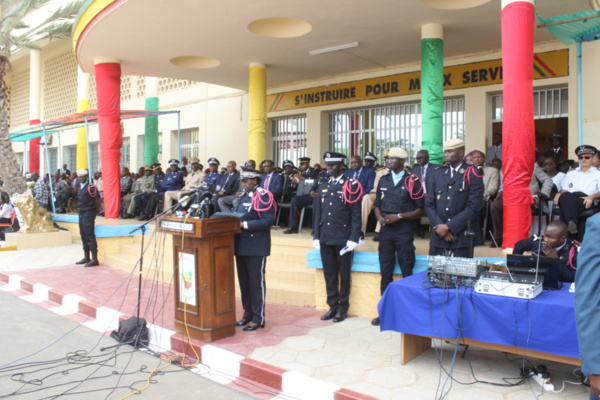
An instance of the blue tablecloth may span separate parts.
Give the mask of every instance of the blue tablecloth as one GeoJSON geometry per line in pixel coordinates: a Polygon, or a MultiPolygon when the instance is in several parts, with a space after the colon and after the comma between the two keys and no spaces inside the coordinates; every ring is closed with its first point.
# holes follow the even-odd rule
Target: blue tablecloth
{"type": "Polygon", "coordinates": [[[535,300],[516,299],[476,293],[472,288],[445,289],[437,288],[427,288],[426,273],[423,272],[394,282],[388,286],[378,305],[379,314],[381,318],[381,330],[388,330],[417,335],[448,338],[457,338],[460,327],[464,337],[479,341],[517,347],[575,358],[579,358],[579,353],[574,314],[574,293],[568,292],[569,285],[565,284],[561,290],[553,291],[544,290],[535,300]],[[459,315],[463,320],[459,325],[459,315]]]}

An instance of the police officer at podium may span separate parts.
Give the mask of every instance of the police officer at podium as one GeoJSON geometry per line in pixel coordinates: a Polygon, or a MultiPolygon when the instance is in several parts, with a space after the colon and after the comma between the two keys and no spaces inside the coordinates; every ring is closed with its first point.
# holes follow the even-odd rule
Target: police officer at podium
{"type": "Polygon", "coordinates": [[[242,331],[253,331],[265,327],[265,308],[266,286],[265,278],[266,258],[270,255],[271,245],[271,238],[270,231],[275,219],[275,211],[276,203],[271,193],[265,189],[259,187],[261,176],[260,171],[243,167],[240,176],[244,193],[241,197],[239,202],[231,211],[240,214],[241,232],[235,236],[235,253],[238,279],[244,313],[242,319],[237,322],[235,326],[245,326],[242,331]]]}

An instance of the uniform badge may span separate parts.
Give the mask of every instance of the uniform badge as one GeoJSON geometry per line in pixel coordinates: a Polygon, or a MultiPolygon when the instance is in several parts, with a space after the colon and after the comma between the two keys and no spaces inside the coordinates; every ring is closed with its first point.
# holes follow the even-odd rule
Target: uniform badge
{"type": "Polygon", "coordinates": [[[385,192],[381,192],[381,199],[383,200],[385,196],[385,192]]]}
{"type": "Polygon", "coordinates": [[[573,183],[570,183],[569,186],[569,188],[573,188],[573,183]]]}
{"type": "Polygon", "coordinates": [[[460,168],[458,172],[461,174],[464,174],[465,170],[462,168],[460,168]]]}
{"type": "Polygon", "coordinates": [[[439,194],[436,196],[436,200],[440,200],[441,198],[441,194],[439,194]]]}
{"type": "Polygon", "coordinates": [[[322,189],[322,193],[324,193],[328,192],[328,189],[322,189]]]}

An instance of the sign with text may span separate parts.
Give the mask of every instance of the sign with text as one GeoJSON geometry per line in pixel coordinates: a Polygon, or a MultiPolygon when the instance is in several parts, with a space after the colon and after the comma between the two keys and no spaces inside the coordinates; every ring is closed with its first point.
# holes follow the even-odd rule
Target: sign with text
{"type": "MultiPolygon", "coordinates": [[[[309,107],[399,96],[420,93],[421,85],[420,79],[421,75],[419,71],[337,84],[269,95],[267,101],[269,112],[299,109],[309,107]]],[[[502,59],[445,67],[443,72],[444,90],[448,90],[498,84],[502,84],[502,59]]],[[[534,79],[542,79],[569,75],[569,49],[539,53],[534,54],[533,73],[534,79]]]]}

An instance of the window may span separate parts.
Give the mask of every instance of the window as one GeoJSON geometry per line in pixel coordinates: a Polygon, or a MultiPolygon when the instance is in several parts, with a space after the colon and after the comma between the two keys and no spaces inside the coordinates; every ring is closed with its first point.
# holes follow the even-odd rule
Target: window
{"type": "MultiPolygon", "coordinates": [[[[58,166],[58,152],[57,148],[53,147],[55,148],[48,148],[48,154],[49,158],[50,170],[49,172],[53,175],[54,175],[59,167],[58,166]]],[[[45,148],[44,150],[41,146],[40,150],[45,152],[45,148]]]]}
{"type": "Polygon", "coordinates": [[[63,164],[67,164],[69,171],[70,169],[73,173],[77,168],[77,164],[76,160],[77,152],[77,145],[69,145],[67,146],[63,146],[63,164]]]}
{"type": "Polygon", "coordinates": [[[96,172],[100,170],[100,155],[99,142],[90,142],[89,145],[89,152],[90,154],[88,155],[89,159],[88,160],[91,166],[91,170],[92,169],[90,172],[91,175],[96,172]]]}
{"type": "MultiPolygon", "coordinates": [[[[199,149],[199,128],[192,128],[190,129],[181,130],[180,143],[181,157],[187,157],[189,161],[191,157],[199,157],[200,154],[199,149]]],[[[177,131],[172,131],[176,134],[177,134],[177,131]]]]}
{"type": "MultiPolygon", "coordinates": [[[[534,108],[534,119],[546,119],[568,117],[568,88],[556,88],[554,89],[537,90],[533,92],[534,108]]],[[[493,122],[501,122],[503,118],[503,94],[492,95],[492,118],[493,122]]]]}
{"type": "Polygon", "coordinates": [[[306,156],[306,116],[294,116],[288,117],[272,119],[273,155],[273,160],[276,166],[281,167],[284,160],[291,160],[296,165],[298,165],[298,158],[306,156]]]}
{"type": "MultiPolygon", "coordinates": [[[[413,163],[416,152],[421,148],[422,132],[422,119],[420,103],[411,103],[372,108],[342,111],[329,113],[329,149],[346,154],[349,157],[353,155],[363,156],[366,151],[372,151],[378,158],[379,163],[383,163],[383,151],[390,147],[403,147],[409,154],[408,165],[413,163]]],[[[443,141],[455,138],[464,138],[464,98],[444,100],[443,127],[443,141]]]]}
{"type": "Polygon", "coordinates": [[[121,155],[120,166],[129,168],[130,166],[130,138],[128,137],[123,137],[122,140],[121,155]]]}

